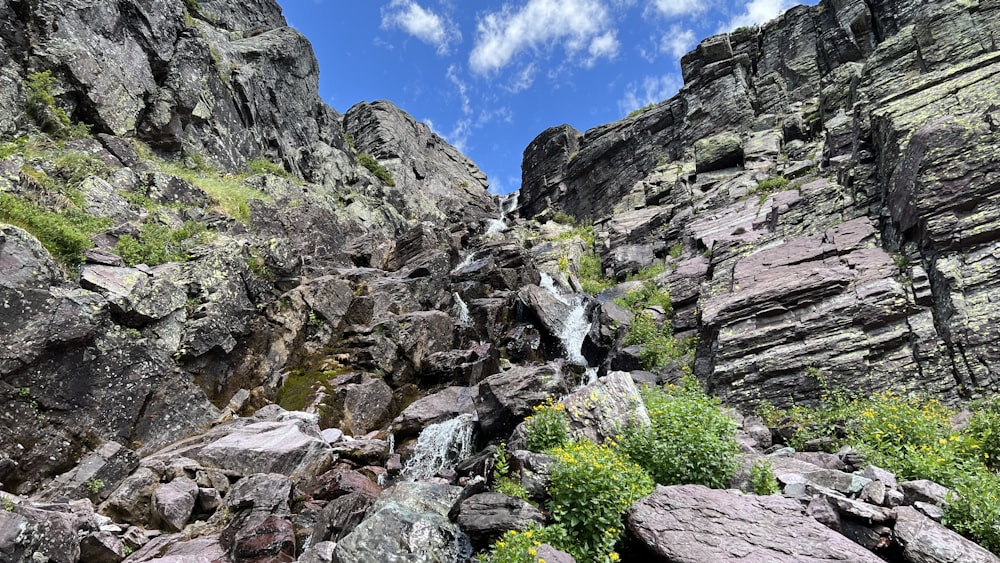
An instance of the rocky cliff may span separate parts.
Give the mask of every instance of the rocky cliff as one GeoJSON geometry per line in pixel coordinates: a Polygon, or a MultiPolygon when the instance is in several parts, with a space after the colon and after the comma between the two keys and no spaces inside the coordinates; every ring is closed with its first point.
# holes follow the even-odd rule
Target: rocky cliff
{"type": "Polygon", "coordinates": [[[695,372],[718,394],[734,404],[815,400],[825,385],[871,391],[890,384],[931,390],[951,400],[997,389],[995,254],[997,250],[996,115],[998,4],[994,2],[882,2],[832,1],[793,9],[766,26],[710,37],[682,59],[685,84],[678,95],[621,121],[580,134],[567,125],[544,131],[526,148],[518,213],[529,218],[551,207],[594,222],[605,272],[617,278],[667,258],[677,270],[661,277],[675,296],[674,305],[690,312],[683,327],[697,332],[700,344],[695,372]],[[673,258],[667,256],[673,244],[683,249],[673,258]]]}
{"type": "MultiPolygon", "coordinates": [[[[997,346],[997,87],[1000,3],[830,0],[793,10],[766,26],[709,38],[683,59],[685,86],[677,97],[582,135],[566,125],[545,131],[526,150],[520,196],[499,203],[477,165],[389,101],[362,102],[340,114],[318,99],[318,66],[306,39],[286,25],[274,0],[8,1],[0,4],[0,397],[0,559],[7,561],[463,561],[508,530],[552,522],[554,507],[544,505],[555,458],[527,449],[523,420],[554,400],[565,407],[572,435],[598,442],[616,435],[624,421],[652,425],[637,388],[691,375],[734,408],[816,402],[824,391],[915,388],[954,404],[996,391],[997,346]],[[533,503],[497,492],[495,465],[503,463],[533,503]],[[641,331],[660,348],[635,342],[641,331]]],[[[936,549],[987,562],[996,557],[936,523],[948,494],[928,483],[900,483],[847,448],[839,455],[778,449],[772,458],[785,496],[758,497],[696,487],[662,487],[634,505],[617,533],[631,536],[633,561],[718,561],[749,553],[763,560],[931,561],[936,549]],[[724,540],[721,552],[697,540],[706,528],[724,540]]],[[[747,467],[783,434],[736,413],[747,467]]],[[[537,546],[548,561],[569,560],[550,546],[537,546]]]]}

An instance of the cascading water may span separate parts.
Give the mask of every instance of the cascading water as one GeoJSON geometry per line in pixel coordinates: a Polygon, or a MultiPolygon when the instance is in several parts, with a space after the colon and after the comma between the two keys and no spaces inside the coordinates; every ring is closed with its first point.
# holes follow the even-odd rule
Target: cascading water
{"type": "Polygon", "coordinates": [[[507,214],[517,206],[519,192],[511,192],[513,193],[501,197],[499,203],[499,217],[488,221],[488,226],[484,236],[491,237],[495,236],[506,230],[508,226],[506,220],[507,214]]]}
{"type": "Polygon", "coordinates": [[[587,366],[586,375],[586,384],[593,383],[597,378],[597,369],[590,367],[588,361],[582,352],[584,341],[591,328],[591,324],[586,313],[586,304],[580,295],[574,295],[569,298],[561,294],[551,275],[542,272],[539,286],[548,291],[560,302],[570,307],[570,311],[562,322],[560,332],[556,335],[562,343],[567,355],[567,359],[575,364],[587,366]]]}
{"type": "Polygon", "coordinates": [[[416,480],[430,478],[446,467],[452,467],[475,453],[472,438],[476,420],[473,414],[461,414],[455,418],[444,422],[430,425],[423,430],[419,436],[411,456],[404,466],[403,475],[410,480],[416,480]]]}
{"type": "Polygon", "coordinates": [[[474,262],[475,258],[476,252],[471,252],[465,256],[462,261],[451,270],[453,274],[470,265],[474,262]]]}
{"type": "Polygon", "coordinates": [[[452,294],[455,301],[455,307],[458,324],[468,324],[470,321],[470,312],[468,306],[457,292],[452,294]]]}

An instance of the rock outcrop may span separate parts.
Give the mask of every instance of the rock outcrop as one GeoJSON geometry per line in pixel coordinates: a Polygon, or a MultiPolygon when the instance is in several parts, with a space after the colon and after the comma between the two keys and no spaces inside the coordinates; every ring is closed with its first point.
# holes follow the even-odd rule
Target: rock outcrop
{"type": "Polygon", "coordinates": [[[677,265],[674,273],[660,279],[675,296],[675,321],[699,334],[696,375],[728,403],[743,405],[816,401],[823,388],[917,387],[952,401],[997,388],[996,320],[993,256],[999,246],[994,216],[996,135],[997,3],[837,1],[797,7],[765,25],[708,38],[681,60],[685,84],[677,96],[617,122],[580,134],[565,126],[544,131],[525,151],[518,213],[529,219],[550,207],[593,222],[605,273],[620,278],[659,261],[677,265]]]}

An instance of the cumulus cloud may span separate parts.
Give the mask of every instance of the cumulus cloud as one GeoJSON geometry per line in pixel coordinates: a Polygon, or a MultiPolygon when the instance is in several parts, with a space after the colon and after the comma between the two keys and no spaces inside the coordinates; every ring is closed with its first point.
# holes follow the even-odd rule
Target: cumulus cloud
{"type": "Polygon", "coordinates": [[[785,11],[797,4],[794,0],[751,0],[745,4],[743,13],[732,18],[724,28],[723,31],[729,31],[739,27],[756,25],[764,23],[779,16],[785,11]]]}
{"type": "Polygon", "coordinates": [[[652,10],[661,15],[670,18],[682,16],[687,16],[701,13],[707,10],[709,2],[706,0],[653,0],[649,6],[652,10]]]}
{"type": "Polygon", "coordinates": [[[590,65],[599,58],[612,57],[617,53],[618,45],[612,30],[612,15],[600,0],[528,0],[527,4],[516,10],[506,5],[499,11],[486,14],[480,18],[477,24],[477,37],[469,59],[472,71],[483,74],[499,70],[510,64],[517,55],[529,49],[549,49],[560,44],[570,57],[585,49],[589,57],[583,62],[590,65]]]}
{"type": "Polygon", "coordinates": [[[640,82],[629,83],[622,99],[618,101],[619,110],[622,115],[626,115],[632,111],[665,100],[677,93],[682,84],[680,77],[675,74],[666,74],[661,76],[647,76],[640,82]]]}
{"type": "Polygon", "coordinates": [[[447,54],[450,49],[450,44],[461,41],[461,35],[454,23],[442,16],[430,10],[423,7],[414,0],[394,0],[382,12],[382,28],[387,29],[400,29],[422,41],[435,47],[439,54],[447,54]]]}
{"type": "Polygon", "coordinates": [[[660,44],[660,52],[670,55],[673,58],[678,60],[689,51],[697,45],[697,38],[693,29],[685,29],[678,25],[673,25],[666,34],[662,36],[660,44]]]}

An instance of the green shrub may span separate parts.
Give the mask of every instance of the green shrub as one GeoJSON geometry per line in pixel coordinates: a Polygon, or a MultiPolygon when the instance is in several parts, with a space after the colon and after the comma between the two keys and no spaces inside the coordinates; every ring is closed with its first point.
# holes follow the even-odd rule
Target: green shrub
{"type": "Polygon", "coordinates": [[[538,563],[537,554],[537,548],[543,543],[552,543],[549,528],[543,528],[532,526],[525,530],[512,530],[508,531],[492,545],[489,552],[478,555],[477,559],[478,563],[538,563]]]}
{"type": "Polygon", "coordinates": [[[82,262],[84,251],[94,246],[89,237],[109,225],[109,220],[96,218],[77,210],[69,210],[61,212],[48,211],[27,199],[11,194],[0,192],[0,220],[24,229],[38,239],[51,255],[65,265],[71,267],[82,262]]]}
{"type": "Polygon", "coordinates": [[[26,105],[28,116],[47,133],[64,138],[80,138],[89,136],[89,126],[82,124],[74,125],[65,110],[57,105],[52,90],[56,81],[49,70],[28,75],[26,83],[27,90],[26,105]]]}
{"type": "Polygon", "coordinates": [[[619,305],[635,313],[639,313],[647,307],[658,306],[664,309],[667,314],[672,314],[672,301],[668,291],[659,289],[654,282],[646,280],[639,289],[629,291],[626,295],[615,300],[619,305]]]}
{"type": "Polygon", "coordinates": [[[615,546],[623,534],[622,516],[633,503],[652,492],[655,485],[645,470],[608,447],[583,439],[550,451],[554,461],[552,468],[548,507],[552,519],[557,527],[565,531],[565,539],[556,539],[553,545],[568,552],[580,563],[616,560],[615,546]]]}
{"type": "Polygon", "coordinates": [[[81,182],[88,176],[96,176],[107,179],[112,172],[111,168],[105,161],[98,157],[78,151],[66,151],[59,154],[53,162],[60,177],[72,187],[81,182]]]}
{"type": "Polygon", "coordinates": [[[550,396],[545,402],[534,407],[532,415],[525,419],[525,439],[527,448],[532,451],[539,452],[564,445],[569,440],[569,428],[562,403],[555,403],[550,396]]]}
{"type": "Polygon", "coordinates": [[[189,219],[178,230],[159,223],[146,222],[141,228],[138,239],[130,235],[122,235],[115,247],[115,251],[130,267],[141,263],[152,266],[174,261],[187,261],[188,252],[193,246],[206,242],[208,238],[207,229],[204,224],[189,219]]]}
{"type": "Polygon", "coordinates": [[[750,193],[759,195],[761,204],[770,194],[784,190],[789,185],[789,180],[783,176],[771,176],[766,179],[759,181],[756,187],[749,191],[750,193]]]}
{"type": "Polygon", "coordinates": [[[979,451],[977,456],[986,467],[994,471],[1000,471],[1000,396],[994,396],[988,400],[975,403],[971,407],[974,413],[967,426],[963,429],[962,434],[973,439],[975,444],[978,444],[979,451]]]}
{"type": "Polygon", "coordinates": [[[164,172],[182,179],[196,186],[206,193],[215,203],[219,211],[244,223],[248,223],[250,215],[249,201],[255,199],[265,201],[271,201],[270,197],[245,183],[245,176],[241,176],[221,173],[210,166],[201,155],[193,154],[186,155],[194,164],[194,168],[190,168],[179,162],[161,162],[158,167],[164,172]]]}
{"type": "Polygon", "coordinates": [[[702,391],[695,380],[688,378],[680,386],[646,387],[640,390],[652,423],[651,428],[630,427],[620,438],[619,447],[630,459],[647,470],[657,483],[665,485],[684,484],[699,484],[715,488],[725,487],[738,466],[735,456],[739,451],[735,437],[736,423],[721,410],[719,402],[702,391]]]}
{"type": "Polygon", "coordinates": [[[566,225],[574,225],[576,222],[576,218],[573,216],[563,211],[556,211],[553,215],[551,220],[559,224],[566,225]]]}
{"type": "Polygon", "coordinates": [[[640,270],[634,274],[630,274],[626,277],[626,281],[641,281],[650,280],[662,273],[666,270],[665,264],[661,263],[657,263],[640,270]]]}
{"type": "Polygon", "coordinates": [[[366,153],[361,153],[357,155],[357,161],[360,164],[371,172],[384,183],[391,187],[396,185],[392,173],[374,158],[370,155],[366,153]]]}
{"type": "Polygon", "coordinates": [[[612,286],[613,282],[603,276],[603,270],[600,258],[596,252],[592,251],[588,251],[581,255],[577,270],[577,274],[583,290],[590,294],[596,294],[606,290],[612,286]]]}
{"type": "Polygon", "coordinates": [[[773,466],[769,460],[764,459],[760,459],[751,466],[750,473],[750,485],[752,492],[758,495],[770,495],[779,492],[780,488],[773,472],[773,466]]]}
{"type": "Polygon", "coordinates": [[[973,539],[981,545],[996,554],[1000,554],[1000,475],[988,469],[969,467],[954,484],[954,493],[949,496],[945,509],[943,523],[956,531],[973,539]]]}

